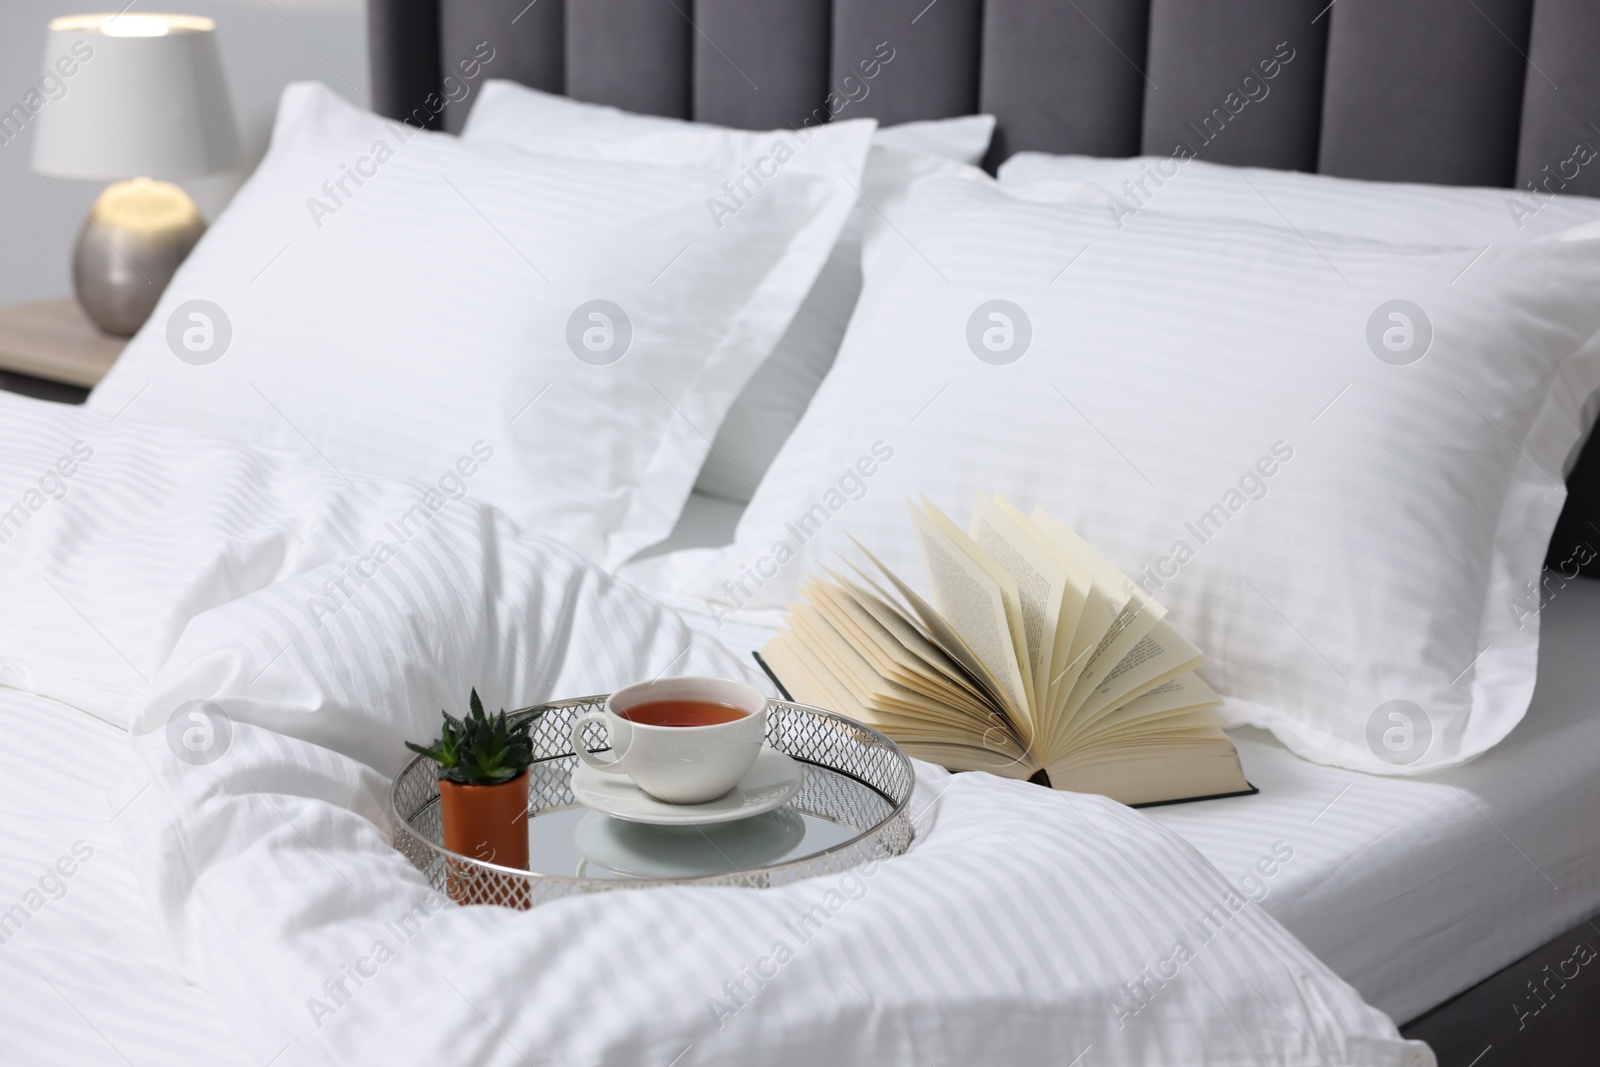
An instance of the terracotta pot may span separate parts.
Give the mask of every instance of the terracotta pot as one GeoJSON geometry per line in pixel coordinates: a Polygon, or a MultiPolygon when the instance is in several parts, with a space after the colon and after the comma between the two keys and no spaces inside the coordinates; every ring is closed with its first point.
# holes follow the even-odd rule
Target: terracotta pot
{"type": "MultiPolygon", "coordinates": [[[[527,770],[507,782],[493,785],[464,785],[445,780],[439,780],[443,845],[451,851],[496,865],[526,870],[528,863],[528,823],[529,777],[527,770]]],[[[526,907],[526,886],[499,875],[452,863],[447,867],[447,887],[451,898],[459,903],[492,903],[515,907],[526,907]]]]}

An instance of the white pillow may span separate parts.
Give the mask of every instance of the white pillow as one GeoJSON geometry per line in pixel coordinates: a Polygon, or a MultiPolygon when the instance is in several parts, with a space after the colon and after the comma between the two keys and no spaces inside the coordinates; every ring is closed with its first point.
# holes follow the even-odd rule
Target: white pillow
{"type": "Polygon", "coordinates": [[[268,156],[174,278],[153,315],[89,401],[103,411],[316,454],[338,469],[438,480],[442,477],[609,566],[670,532],[728,407],[788,324],[814,280],[853,203],[873,125],[869,120],[828,126],[802,145],[790,134],[766,186],[725,218],[714,220],[707,206],[734,172],[732,154],[700,168],[531,154],[403,127],[351,106],[318,84],[286,89],[268,156]],[[467,448],[481,438],[494,454],[468,481],[450,473],[467,448]]]}
{"type": "MultiPolygon", "coordinates": [[[[862,288],[862,240],[867,216],[888,209],[904,197],[918,178],[939,174],[956,175],[974,168],[933,153],[886,143],[874,143],[869,153],[861,196],[873,206],[854,209],[815,284],[770,358],[762,364],[729,413],[696,484],[698,491],[739,503],[748,502],[785,441],[790,436],[835,359],[862,288]]],[[[984,120],[982,140],[986,143],[994,125],[991,116],[977,116],[984,120]]],[[[874,142],[887,133],[897,133],[915,122],[880,132],[874,142]]],[[[974,161],[984,155],[982,149],[973,152],[974,161]]]]}
{"type": "MultiPolygon", "coordinates": [[[[998,169],[999,180],[1022,198],[1097,202],[1120,228],[1135,223],[1145,212],[1238,219],[1400,243],[1441,243],[1474,245],[1522,243],[1600,219],[1600,199],[1558,195],[1563,182],[1553,171],[1537,191],[1369,181],[1298,172],[1222,165],[1191,158],[1152,156],[1118,159],[1022,152],[1011,157],[998,169]]],[[[1577,156],[1561,166],[1576,168],[1577,156]]]]}
{"type": "Polygon", "coordinates": [[[805,575],[852,552],[850,534],[911,580],[922,574],[904,503],[917,494],[964,518],[977,491],[996,491],[1065,520],[1171,608],[1171,618],[1207,652],[1206,678],[1225,696],[1231,722],[1265,725],[1304,757],[1375,772],[1413,773],[1464,762],[1498,742],[1523,715],[1535,680],[1538,616],[1523,608],[1563,500],[1560,463],[1587,428],[1580,402],[1600,385],[1600,242],[1544,243],[1499,250],[1395,245],[1245,223],[1157,216],[1117,233],[1101,208],[1023,202],[990,182],[937,178],[921,184],[884,234],[869,236],[865,288],[838,361],[746,511],[731,549],[646,561],[622,573],[717,615],[774,621],[805,575]]]}
{"type": "MultiPolygon", "coordinates": [[[[862,216],[873,209],[858,204],[789,328],[728,412],[695,487],[702,492],[735,502],[747,502],[834,360],[860,289],[860,245],[862,216]]],[[[527,149],[671,163],[686,166],[705,165],[708,154],[728,154],[730,145],[743,145],[741,162],[752,162],[765,151],[774,136],[627,112],[541,92],[503,80],[490,80],[472,111],[462,135],[468,142],[505,144],[527,149]]],[[[862,196],[879,211],[903,194],[911,181],[926,174],[957,171],[982,161],[994,130],[994,116],[978,115],[908,123],[876,131],[861,188],[862,196]]]]}

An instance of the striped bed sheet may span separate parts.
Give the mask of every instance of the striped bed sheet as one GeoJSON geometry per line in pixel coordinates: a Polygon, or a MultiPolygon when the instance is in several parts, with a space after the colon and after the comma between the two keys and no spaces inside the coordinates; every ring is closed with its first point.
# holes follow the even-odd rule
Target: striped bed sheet
{"type": "MultiPolygon", "coordinates": [[[[524,912],[445,905],[386,841],[387,780],[407,757],[400,740],[428,737],[439,713],[475,685],[493,707],[593,691],[669,671],[752,676],[746,659],[693,633],[675,613],[468,498],[441,505],[412,535],[390,544],[389,523],[424,499],[425,485],[367,479],[288,454],[246,449],[154,428],[121,427],[93,414],[0,396],[0,500],[22,500],[27,521],[0,546],[0,682],[128,727],[133,747],[113,823],[148,904],[154,936],[185,978],[203,985],[248,1058],[278,1064],[599,1062],[730,1063],[1070,1061],[1120,1063],[1430,1064],[1432,1060],[1182,839],[1150,818],[1106,801],[919,765],[913,850],[870,868],[765,891],[687,888],[575,898],[524,912]],[[228,724],[217,759],[198,762],[170,727],[200,700],[228,724]],[[829,918],[814,935],[788,945],[788,923],[820,908],[829,918]],[[417,934],[379,953],[390,920],[410,915],[417,934]],[[1168,976],[1153,996],[1145,974],[1168,976]]],[[[57,947],[31,917],[23,935],[57,947]]],[[[90,987],[61,988],[77,1000],[95,999],[90,987]]]]}
{"type": "MultiPolygon", "coordinates": [[[[1274,840],[1296,842],[1296,859],[1282,870],[1262,905],[1373,1003],[1401,1022],[1412,1020],[1600,911],[1600,736],[1600,582],[1580,578],[1553,594],[1543,615],[1538,686],[1524,721],[1498,746],[1468,765],[1416,779],[1385,778],[1311,764],[1293,755],[1267,733],[1250,729],[1234,731],[1247,774],[1262,791],[1259,804],[1194,804],[1151,811],[1153,818],[1194,845],[1228,876],[1238,878],[1274,840]]],[[[1518,1005],[1504,1007],[1509,1022],[1518,1005]]]]}

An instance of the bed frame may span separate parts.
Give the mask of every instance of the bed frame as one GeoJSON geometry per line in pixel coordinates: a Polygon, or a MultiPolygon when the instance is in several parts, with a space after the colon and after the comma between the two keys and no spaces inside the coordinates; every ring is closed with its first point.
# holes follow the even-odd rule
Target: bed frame
{"type": "MultiPolygon", "coordinates": [[[[373,107],[391,117],[459,131],[475,90],[463,72],[486,41],[494,56],[473,73],[632,110],[747,128],[774,128],[841,117],[872,116],[885,123],[985,112],[998,116],[990,167],[1022,149],[1107,156],[1169,153],[1182,141],[1213,162],[1302,170],[1366,179],[1507,187],[1507,201],[1553,193],[1600,196],[1600,85],[1600,0],[368,0],[373,107]],[[1263,97],[1262,62],[1278,63],[1263,97]]],[[[1480,1008],[1474,997],[1515,971],[1517,964],[1418,1021],[1412,1029],[1449,1051],[1442,1063],[1492,1047],[1480,1067],[1507,1062],[1503,1051],[1521,1047],[1511,1007],[1480,1008]]],[[[1569,477],[1569,501],[1552,543],[1551,564],[1559,567],[1578,542],[1600,544],[1600,444],[1591,442],[1569,477]]],[[[1586,1062],[1595,1035],[1555,1018],[1539,1028],[1541,1062],[1586,1062]]],[[[1591,994],[1586,1015],[1600,1017],[1600,998],[1591,994]]]]}

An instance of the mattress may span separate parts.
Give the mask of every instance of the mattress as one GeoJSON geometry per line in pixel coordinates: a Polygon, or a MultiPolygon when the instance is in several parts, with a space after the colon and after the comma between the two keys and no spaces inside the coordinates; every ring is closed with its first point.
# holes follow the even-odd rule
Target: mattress
{"type": "Polygon", "coordinates": [[[1236,883],[1276,841],[1288,842],[1295,855],[1270,881],[1263,906],[1371,1003],[1404,1024],[1600,911],[1600,702],[1600,581],[1581,579],[1556,592],[1544,614],[1538,685],[1525,719],[1501,744],[1470,764],[1423,778],[1385,778],[1311,764],[1293,755],[1266,733],[1249,729],[1233,731],[1249,780],[1261,790],[1260,796],[1155,809],[1150,814],[1187,838],[1236,883]]]}
{"type": "MultiPolygon", "coordinates": [[[[1526,718],[1505,741],[1472,764],[1423,778],[1389,778],[1314,764],[1295,756],[1266,732],[1249,728],[1230,731],[1257,796],[1151,808],[1149,814],[1189,840],[1251,899],[1257,901],[1372,1004],[1399,1022],[1409,1021],[1600,911],[1600,729],[1600,582],[1580,578],[1557,592],[1544,612],[1538,686],[1526,718]]],[[[727,619],[693,622],[742,652],[758,648],[772,631],[727,619]]]]}

